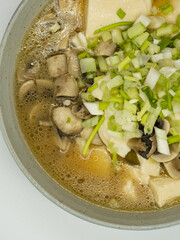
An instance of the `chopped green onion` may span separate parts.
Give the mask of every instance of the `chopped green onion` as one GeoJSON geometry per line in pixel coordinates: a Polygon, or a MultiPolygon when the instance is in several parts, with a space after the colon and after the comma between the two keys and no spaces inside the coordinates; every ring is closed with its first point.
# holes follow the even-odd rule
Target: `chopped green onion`
{"type": "Polygon", "coordinates": [[[135,38],[134,40],[137,46],[140,47],[142,46],[146,39],[147,40],[149,36],[149,33],[147,32],[145,32],[135,38]]]}
{"type": "Polygon", "coordinates": [[[117,153],[112,153],[112,159],[115,166],[117,163],[117,153]]]}
{"type": "Polygon", "coordinates": [[[99,116],[95,116],[89,119],[85,120],[84,120],[82,124],[83,128],[88,128],[96,126],[98,124],[100,116],[99,118],[99,116]]]}
{"type": "Polygon", "coordinates": [[[119,45],[123,43],[124,40],[123,39],[122,34],[120,29],[113,29],[112,32],[112,39],[113,43],[119,44],[119,45]]]}
{"type": "Polygon", "coordinates": [[[141,49],[144,53],[149,46],[150,46],[150,44],[152,43],[147,40],[145,40],[145,41],[141,47],[141,49]]]}
{"type": "Polygon", "coordinates": [[[179,142],[180,142],[180,135],[175,135],[177,136],[170,136],[168,137],[168,141],[169,145],[172,144],[179,142]]]}
{"type": "Polygon", "coordinates": [[[137,120],[140,121],[143,116],[146,112],[150,110],[151,107],[149,101],[147,100],[143,106],[141,110],[138,114],[137,116],[137,120]]]}
{"type": "Polygon", "coordinates": [[[102,32],[102,38],[104,42],[106,42],[112,39],[111,33],[108,31],[104,31],[106,32],[102,32]]]}
{"type": "Polygon", "coordinates": [[[153,108],[157,108],[157,99],[155,97],[153,91],[149,88],[151,87],[146,86],[142,88],[142,90],[146,95],[148,99],[150,104],[153,108]]]}
{"type": "Polygon", "coordinates": [[[94,58],[83,58],[85,59],[81,59],[80,62],[81,72],[84,73],[91,72],[95,72],[97,71],[96,67],[96,63],[94,58]]]}
{"type": "Polygon", "coordinates": [[[148,112],[145,114],[144,115],[141,120],[141,124],[145,126],[146,123],[150,113],[148,112]]]}
{"type": "Polygon", "coordinates": [[[134,82],[138,82],[140,80],[136,77],[127,75],[123,77],[125,78],[123,79],[134,82]]]}
{"type": "Polygon", "coordinates": [[[99,102],[99,110],[106,110],[108,108],[109,104],[109,102],[99,102]]]}
{"type": "Polygon", "coordinates": [[[110,89],[121,86],[123,84],[123,80],[121,76],[117,75],[117,76],[107,82],[107,87],[110,89]]]}
{"type": "Polygon", "coordinates": [[[168,93],[167,96],[167,106],[169,111],[172,111],[172,97],[170,93],[168,93]]]}
{"type": "Polygon", "coordinates": [[[110,57],[109,58],[109,59],[111,66],[115,66],[119,64],[120,62],[120,57],[118,56],[112,56],[110,57]]]}
{"type": "Polygon", "coordinates": [[[51,33],[54,33],[61,29],[61,25],[60,27],[59,23],[55,23],[54,25],[49,28],[51,29],[49,29],[51,33]]]}
{"type": "Polygon", "coordinates": [[[91,143],[99,129],[103,123],[105,119],[105,118],[106,117],[102,116],[98,123],[91,134],[86,143],[83,150],[83,155],[86,156],[87,154],[88,149],[91,143]]]}
{"type": "Polygon", "coordinates": [[[125,68],[125,66],[131,62],[131,58],[127,56],[120,64],[119,62],[118,69],[119,73],[121,71],[125,68]]]}
{"type": "Polygon", "coordinates": [[[115,117],[113,115],[109,118],[108,123],[108,129],[111,131],[113,131],[117,133],[117,132],[122,131],[122,126],[117,123],[116,124],[115,117]]]}
{"type": "Polygon", "coordinates": [[[89,54],[86,50],[85,52],[79,54],[78,57],[80,59],[86,58],[89,54]]]}
{"type": "Polygon", "coordinates": [[[158,107],[156,109],[151,112],[150,113],[147,120],[146,125],[145,123],[144,133],[147,134],[147,133],[150,134],[152,133],[155,123],[156,122],[159,115],[161,111],[161,109],[162,108],[158,107]]]}
{"type": "Polygon", "coordinates": [[[161,12],[165,15],[166,15],[173,11],[174,9],[172,5],[171,6],[170,2],[168,2],[166,3],[161,6],[159,7],[161,8],[159,8],[161,12]]]}
{"type": "Polygon", "coordinates": [[[137,110],[137,106],[136,105],[129,102],[130,101],[125,100],[124,103],[124,110],[128,110],[134,114],[136,114],[137,110]]]}
{"type": "Polygon", "coordinates": [[[124,92],[122,88],[121,87],[120,92],[121,95],[124,99],[129,100],[130,100],[130,98],[127,93],[124,92]]]}
{"type": "Polygon", "coordinates": [[[108,70],[108,66],[106,61],[104,57],[100,56],[97,58],[99,67],[101,72],[107,72],[108,70]]]}
{"type": "Polygon", "coordinates": [[[98,89],[98,84],[96,83],[94,84],[88,88],[88,93],[90,93],[96,89],[97,87],[98,89]]]}
{"type": "Polygon", "coordinates": [[[71,118],[69,117],[68,117],[66,122],[69,123],[71,122],[71,118]]]}
{"type": "Polygon", "coordinates": [[[178,102],[180,103],[180,96],[176,95],[173,97],[173,101],[178,102]]]}
{"type": "Polygon", "coordinates": [[[171,35],[173,32],[173,24],[170,25],[166,26],[168,27],[162,27],[156,30],[158,31],[156,33],[158,37],[166,36],[167,35],[171,35]]]}
{"type": "Polygon", "coordinates": [[[88,47],[89,49],[93,49],[97,47],[99,40],[97,37],[96,38],[90,39],[88,42],[88,47]]]}
{"type": "Polygon", "coordinates": [[[130,39],[131,39],[140,35],[144,32],[146,31],[146,29],[144,25],[140,22],[138,22],[138,23],[132,26],[132,27],[127,30],[128,35],[130,39]]]}
{"type": "Polygon", "coordinates": [[[95,77],[94,79],[94,83],[99,82],[97,81],[105,77],[105,75],[103,75],[101,76],[95,77]]]}
{"type": "Polygon", "coordinates": [[[78,87],[81,88],[82,88],[86,86],[85,81],[83,78],[79,78],[77,79],[78,87]]]}
{"type": "Polygon", "coordinates": [[[117,14],[121,20],[122,19],[126,16],[126,14],[121,8],[117,11],[117,14]]]}
{"type": "Polygon", "coordinates": [[[95,100],[95,99],[90,93],[86,92],[87,93],[81,93],[81,97],[86,101],[90,102],[94,102],[95,100]]]}
{"type": "Polygon", "coordinates": [[[110,102],[118,103],[122,104],[123,102],[123,98],[112,96],[114,97],[111,97],[107,100],[110,102]]]}
{"type": "Polygon", "coordinates": [[[158,47],[159,45],[161,50],[162,50],[167,47],[172,43],[172,40],[169,38],[165,38],[163,39],[159,42],[158,47]]]}
{"type": "Polygon", "coordinates": [[[96,30],[94,33],[95,34],[97,34],[111,29],[122,26],[130,26],[134,23],[130,21],[123,21],[125,22],[120,22],[109,25],[96,30]]]}

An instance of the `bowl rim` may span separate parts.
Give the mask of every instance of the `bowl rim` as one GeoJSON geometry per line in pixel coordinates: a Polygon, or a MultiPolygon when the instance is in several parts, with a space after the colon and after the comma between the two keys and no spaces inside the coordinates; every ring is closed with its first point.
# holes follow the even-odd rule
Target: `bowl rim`
{"type": "MultiPolygon", "coordinates": [[[[54,197],[50,194],[37,182],[23,165],[21,161],[17,155],[15,150],[13,147],[7,132],[5,124],[3,120],[3,116],[1,106],[1,96],[0,98],[0,129],[2,133],[5,142],[12,157],[15,161],[20,169],[26,177],[36,188],[41,193],[52,202],[56,204],[59,207],[69,213],[73,215],[91,223],[107,227],[124,230],[152,230],[170,227],[175,225],[180,224],[180,218],[179,220],[175,220],[168,223],[164,223],[151,225],[139,226],[133,225],[133,226],[118,224],[110,223],[106,221],[98,220],[94,218],[84,214],[60,202],[54,197]]],[[[6,45],[7,40],[14,23],[19,16],[19,14],[24,8],[26,4],[28,4],[29,0],[22,0],[19,5],[18,5],[9,22],[7,26],[1,42],[0,45],[0,67],[2,62],[3,54],[3,50],[6,45]]]]}

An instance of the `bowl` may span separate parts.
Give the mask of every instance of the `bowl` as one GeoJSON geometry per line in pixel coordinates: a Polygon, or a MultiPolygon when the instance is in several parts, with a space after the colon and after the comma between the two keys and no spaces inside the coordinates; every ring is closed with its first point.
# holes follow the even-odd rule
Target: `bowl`
{"type": "Polygon", "coordinates": [[[33,155],[24,139],[18,123],[15,108],[15,104],[13,88],[14,88],[15,67],[18,51],[25,33],[28,27],[43,7],[47,2],[47,0],[23,0],[11,19],[0,47],[0,123],[4,138],[11,154],[21,170],[38,190],[58,206],[72,214],[83,219],[93,223],[115,228],[133,230],[155,229],[158,228],[166,227],[180,223],[180,205],[169,209],[147,212],[129,212],[112,210],[95,205],[82,199],[65,189],[54,181],[43,169],[38,163],[33,155]]]}

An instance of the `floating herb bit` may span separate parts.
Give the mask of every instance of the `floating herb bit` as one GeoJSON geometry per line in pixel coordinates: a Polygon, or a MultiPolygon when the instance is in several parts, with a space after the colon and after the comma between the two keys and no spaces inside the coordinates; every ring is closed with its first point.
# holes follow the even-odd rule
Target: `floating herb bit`
{"type": "Polygon", "coordinates": [[[123,21],[125,22],[120,22],[109,25],[96,30],[94,33],[95,34],[96,34],[109,30],[117,27],[126,26],[130,26],[134,23],[129,21],[123,21]]]}
{"type": "Polygon", "coordinates": [[[122,19],[126,16],[126,14],[121,8],[117,11],[117,14],[121,20],[122,19]]]}
{"type": "Polygon", "coordinates": [[[161,8],[159,8],[161,12],[165,15],[166,15],[174,11],[174,9],[170,2],[168,2],[163,5],[159,7],[161,8]]]}
{"type": "Polygon", "coordinates": [[[140,163],[136,153],[134,152],[136,151],[131,150],[125,157],[125,158],[128,162],[129,163],[132,165],[140,165],[140,163]]]}

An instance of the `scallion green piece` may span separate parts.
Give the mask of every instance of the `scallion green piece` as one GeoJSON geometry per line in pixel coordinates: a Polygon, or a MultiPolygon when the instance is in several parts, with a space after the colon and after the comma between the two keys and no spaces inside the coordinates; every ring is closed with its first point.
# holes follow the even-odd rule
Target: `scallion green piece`
{"type": "Polygon", "coordinates": [[[174,9],[172,5],[171,6],[170,2],[168,2],[160,6],[160,8],[159,8],[161,12],[165,15],[166,15],[173,11],[174,9]]]}
{"type": "Polygon", "coordinates": [[[112,41],[117,44],[119,44],[119,45],[123,43],[124,40],[123,39],[122,34],[120,29],[113,29],[112,32],[112,41]]]}
{"type": "Polygon", "coordinates": [[[165,38],[163,39],[159,42],[158,47],[159,45],[161,50],[162,50],[167,47],[172,43],[172,40],[169,38],[165,38]]]}
{"type": "Polygon", "coordinates": [[[99,82],[97,81],[105,77],[105,75],[103,75],[101,76],[95,77],[94,79],[94,83],[99,82]]]}
{"type": "Polygon", "coordinates": [[[162,27],[156,30],[158,31],[156,33],[158,37],[166,36],[167,35],[171,35],[173,32],[173,24],[169,24],[171,25],[167,25],[166,27],[162,27]]]}
{"type": "Polygon", "coordinates": [[[106,32],[102,32],[102,38],[104,42],[106,42],[112,39],[111,33],[108,31],[104,31],[106,32]]]}
{"type": "Polygon", "coordinates": [[[125,68],[125,66],[131,62],[131,59],[128,55],[120,64],[119,62],[118,69],[119,73],[121,71],[125,68]]]}
{"type": "Polygon", "coordinates": [[[109,25],[106,26],[96,30],[94,33],[94,34],[98,34],[105,31],[118,27],[123,26],[130,26],[134,23],[130,21],[122,21],[124,22],[120,22],[109,25]]]}
{"type": "Polygon", "coordinates": [[[49,30],[50,30],[51,33],[54,33],[61,29],[61,27],[57,21],[53,26],[51,26],[49,30]]]}
{"type": "Polygon", "coordinates": [[[107,72],[108,70],[108,66],[106,61],[104,57],[102,56],[100,56],[97,58],[99,66],[101,72],[107,72]]]}
{"type": "Polygon", "coordinates": [[[96,38],[90,39],[88,42],[88,47],[89,49],[93,49],[97,47],[99,40],[97,37],[96,38]]]}
{"type": "Polygon", "coordinates": [[[127,30],[128,35],[130,39],[134,39],[133,38],[138,36],[142,34],[142,33],[146,31],[146,27],[140,22],[134,25],[130,28],[127,30]]]}
{"type": "Polygon", "coordinates": [[[129,100],[130,100],[130,98],[126,92],[125,93],[121,87],[120,92],[121,95],[124,99],[129,100]]]}
{"type": "Polygon", "coordinates": [[[91,118],[83,121],[83,125],[82,123],[83,128],[88,128],[96,126],[98,124],[100,116],[95,116],[91,118]]]}
{"type": "Polygon", "coordinates": [[[81,93],[81,97],[86,101],[90,102],[94,102],[95,100],[95,99],[90,93],[86,92],[87,93],[81,93]]]}
{"type": "Polygon", "coordinates": [[[97,87],[98,89],[98,84],[96,83],[94,84],[88,88],[88,93],[90,93],[96,89],[97,87]]]}
{"type": "Polygon", "coordinates": [[[141,47],[141,51],[145,52],[148,47],[150,46],[151,42],[150,42],[147,40],[145,40],[145,41],[141,47]]]}
{"type": "Polygon", "coordinates": [[[176,95],[173,97],[173,101],[178,102],[180,103],[180,96],[176,95]]]}
{"type": "Polygon", "coordinates": [[[84,52],[79,54],[78,57],[80,59],[81,59],[85,58],[89,55],[87,51],[84,52]]]}
{"type": "Polygon", "coordinates": [[[117,163],[117,153],[112,153],[112,159],[115,166],[117,163]]]}
{"type": "Polygon", "coordinates": [[[168,137],[168,141],[169,145],[172,144],[179,142],[180,142],[180,135],[175,135],[177,136],[170,136],[168,137]]]}
{"type": "Polygon", "coordinates": [[[121,20],[122,19],[126,16],[126,14],[121,8],[117,11],[117,14],[121,20]]]}
{"type": "Polygon", "coordinates": [[[97,71],[96,66],[96,62],[94,58],[84,58],[80,60],[80,65],[82,74],[83,73],[91,72],[95,72],[97,71]]]}
{"type": "Polygon", "coordinates": [[[109,104],[109,102],[99,102],[99,110],[106,110],[108,108],[109,104]]]}
{"type": "Polygon", "coordinates": [[[151,87],[146,86],[142,88],[142,90],[146,95],[148,99],[150,104],[153,108],[157,108],[157,99],[155,97],[153,91],[149,88],[151,87]]]}
{"type": "Polygon", "coordinates": [[[91,143],[99,129],[105,120],[105,118],[106,117],[102,116],[98,123],[91,134],[86,143],[83,150],[83,155],[86,156],[87,154],[88,149],[91,143]]]}

